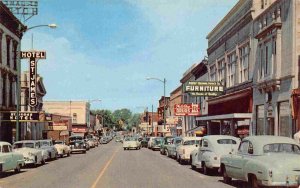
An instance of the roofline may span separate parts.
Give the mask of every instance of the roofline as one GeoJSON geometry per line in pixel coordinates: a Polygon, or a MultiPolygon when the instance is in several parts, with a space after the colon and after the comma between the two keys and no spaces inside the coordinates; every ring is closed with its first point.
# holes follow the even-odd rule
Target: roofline
{"type": "Polygon", "coordinates": [[[224,24],[233,14],[234,12],[238,11],[242,4],[246,1],[249,1],[247,0],[239,0],[235,5],[223,18],[214,28],[211,32],[210,31],[206,37],[206,39],[208,39],[218,31],[224,24]]]}

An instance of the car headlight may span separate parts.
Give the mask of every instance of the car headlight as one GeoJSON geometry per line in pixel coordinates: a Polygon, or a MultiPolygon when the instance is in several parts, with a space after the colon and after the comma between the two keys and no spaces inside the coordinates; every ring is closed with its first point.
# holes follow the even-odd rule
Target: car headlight
{"type": "Polygon", "coordinates": [[[272,170],[269,170],[269,177],[273,178],[272,177],[273,175],[272,170]]]}

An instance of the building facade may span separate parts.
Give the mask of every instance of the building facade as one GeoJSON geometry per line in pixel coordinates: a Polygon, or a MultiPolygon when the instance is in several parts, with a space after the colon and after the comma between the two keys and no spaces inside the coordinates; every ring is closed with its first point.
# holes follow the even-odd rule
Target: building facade
{"type": "Polygon", "coordinates": [[[300,37],[299,33],[300,29],[300,2],[292,0],[278,1],[256,1],[253,5],[253,13],[254,19],[253,24],[254,48],[255,62],[253,78],[254,85],[253,94],[253,109],[254,115],[253,122],[253,133],[259,135],[275,135],[292,137],[295,132],[299,130],[299,119],[297,120],[298,109],[297,100],[299,101],[299,73],[300,37]]]}
{"type": "Polygon", "coordinates": [[[183,117],[181,116],[176,116],[175,113],[175,105],[180,104],[182,104],[182,87],[181,85],[178,87],[170,93],[170,116],[168,120],[167,118],[167,123],[171,125],[171,133],[172,135],[176,135],[178,136],[182,135],[182,121],[183,117]]]}
{"type": "Polygon", "coordinates": [[[4,4],[0,1],[0,57],[0,140],[5,141],[12,142],[15,138],[15,134],[16,132],[15,127],[15,122],[8,122],[2,121],[3,111],[16,111],[16,96],[19,96],[16,92],[18,66],[17,65],[19,61],[20,43],[22,36],[20,30],[24,29],[25,27],[9,10],[4,4]]]}
{"type": "Polygon", "coordinates": [[[72,119],[72,133],[75,134],[84,136],[84,135],[88,134],[88,131],[90,127],[90,103],[86,101],[44,101],[44,103],[43,108],[46,113],[58,114],[66,116],[70,116],[72,119]]]}
{"type": "Polygon", "coordinates": [[[159,101],[159,105],[157,109],[158,119],[158,123],[157,128],[154,128],[155,135],[158,136],[168,135],[172,134],[170,132],[169,124],[168,126],[165,121],[165,124],[164,121],[165,120],[170,116],[170,112],[169,107],[170,97],[166,97],[162,96],[159,101]],[[165,107],[165,112],[164,110],[165,107]]]}
{"type": "Polygon", "coordinates": [[[208,116],[198,118],[197,121],[207,121],[207,134],[225,134],[239,136],[243,137],[249,135],[249,131],[251,124],[253,100],[252,94],[254,61],[255,55],[253,48],[255,44],[253,41],[253,23],[252,8],[253,2],[248,0],[240,0],[207,36],[208,42],[208,47],[207,51],[208,57],[208,80],[221,83],[224,87],[224,91],[219,97],[211,97],[207,100],[208,104],[208,116]]]}

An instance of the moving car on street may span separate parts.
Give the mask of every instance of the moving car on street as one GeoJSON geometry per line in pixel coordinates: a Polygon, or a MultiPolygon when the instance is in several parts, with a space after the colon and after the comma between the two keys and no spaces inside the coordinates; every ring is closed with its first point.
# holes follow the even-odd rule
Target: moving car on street
{"type": "Polygon", "coordinates": [[[86,153],[86,147],[87,147],[85,142],[82,136],[70,136],[69,139],[69,144],[71,149],[71,153],[77,152],[86,153]]]}
{"type": "Polygon", "coordinates": [[[140,147],[140,143],[139,143],[137,138],[135,137],[127,137],[124,139],[123,146],[124,150],[128,150],[132,148],[138,150],[136,149],[140,149],[141,145],[140,147]]]}
{"type": "Polygon", "coordinates": [[[269,186],[273,186],[298,187],[300,182],[300,146],[292,139],[287,137],[273,136],[250,136],[243,139],[239,146],[237,154],[233,153],[221,157],[221,170],[223,177],[225,183],[229,183],[233,178],[248,182],[250,187],[269,186]]]}
{"type": "Polygon", "coordinates": [[[209,135],[203,137],[201,143],[200,147],[191,152],[190,157],[191,165],[192,169],[201,168],[203,169],[203,173],[205,174],[209,174],[213,170],[217,171],[220,167],[220,160],[221,156],[236,152],[240,143],[240,139],[236,137],[225,135],[209,135]]]}
{"type": "Polygon", "coordinates": [[[184,137],[182,141],[182,144],[177,147],[176,150],[176,158],[179,163],[182,164],[185,162],[189,162],[190,160],[190,153],[194,150],[199,147],[201,139],[203,139],[200,137],[184,137]]]}
{"type": "Polygon", "coordinates": [[[58,140],[54,142],[54,147],[55,147],[57,151],[59,156],[62,158],[64,157],[64,155],[70,156],[71,150],[70,146],[66,145],[64,141],[62,141],[58,140]]]}
{"type": "Polygon", "coordinates": [[[148,144],[148,141],[151,139],[148,137],[144,137],[141,141],[141,147],[143,147],[147,148],[148,144]]]}
{"type": "Polygon", "coordinates": [[[16,152],[13,151],[12,148],[11,144],[7,142],[4,142],[0,141],[0,173],[3,172],[11,170],[13,170],[17,173],[20,172],[21,166],[22,168],[25,164],[23,154],[16,152]]]}
{"type": "Polygon", "coordinates": [[[14,151],[20,153],[24,156],[24,159],[25,165],[30,165],[30,164],[35,166],[38,164],[45,164],[45,156],[43,156],[42,152],[44,151],[40,149],[39,142],[38,142],[34,140],[22,140],[24,141],[19,141],[14,143],[13,146],[14,151]]]}

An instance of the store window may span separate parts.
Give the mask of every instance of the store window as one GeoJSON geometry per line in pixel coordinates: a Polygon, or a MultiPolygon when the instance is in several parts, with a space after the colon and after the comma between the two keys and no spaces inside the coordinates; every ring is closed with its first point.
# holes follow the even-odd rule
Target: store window
{"type": "Polygon", "coordinates": [[[77,113],[73,113],[73,116],[72,123],[77,123],[77,113]]]}
{"type": "Polygon", "coordinates": [[[257,116],[256,125],[256,135],[264,135],[264,105],[260,105],[256,106],[256,118],[257,116]]]}
{"type": "Polygon", "coordinates": [[[289,105],[289,101],[283,101],[285,102],[281,102],[278,104],[278,108],[279,126],[279,136],[285,136],[290,137],[292,136],[291,131],[292,127],[290,123],[291,122],[290,120],[289,109],[290,111],[289,105]]]}

